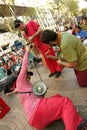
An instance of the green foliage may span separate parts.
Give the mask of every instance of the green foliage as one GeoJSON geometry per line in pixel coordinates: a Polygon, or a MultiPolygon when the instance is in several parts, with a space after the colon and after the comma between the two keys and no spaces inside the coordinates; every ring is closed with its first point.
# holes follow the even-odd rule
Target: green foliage
{"type": "Polygon", "coordinates": [[[70,13],[75,14],[78,10],[78,3],[74,0],[66,0],[66,5],[67,9],[70,13]]]}
{"type": "MultiPolygon", "coordinates": [[[[58,12],[58,17],[59,17],[59,14],[61,19],[61,15],[62,15],[62,17],[66,17],[66,18],[69,16],[70,17],[70,16],[72,17],[72,15],[74,15],[74,14],[78,14],[79,11],[79,7],[78,7],[78,1],[75,0],[54,0],[55,1],[55,5],[54,2],[53,3],[52,2],[49,2],[50,5],[50,10],[53,15],[53,17],[55,15],[55,12],[58,12]]],[[[58,19],[60,19],[58,18],[58,19]]]]}
{"type": "Polygon", "coordinates": [[[65,7],[68,12],[66,13],[70,12],[68,13],[74,14],[79,11],[78,2],[79,1],[73,0],[60,0],[59,3],[64,9],[65,7]]]}
{"type": "Polygon", "coordinates": [[[28,7],[27,9],[23,14],[23,15],[32,17],[33,16],[34,16],[36,12],[34,8],[32,7],[28,7]]]}
{"type": "Polygon", "coordinates": [[[87,13],[87,8],[84,8],[80,11],[82,12],[83,11],[87,13]]]}

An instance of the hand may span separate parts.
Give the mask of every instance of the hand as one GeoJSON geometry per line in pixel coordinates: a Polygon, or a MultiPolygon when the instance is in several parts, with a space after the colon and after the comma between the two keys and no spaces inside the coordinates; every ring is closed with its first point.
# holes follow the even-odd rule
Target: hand
{"type": "Polygon", "coordinates": [[[27,43],[30,43],[28,44],[32,43],[33,39],[32,35],[31,37],[28,38],[27,43]]]}
{"type": "Polygon", "coordinates": [[[61,61],[62,62],[59,58],[57,61],[57,63],[61,65],[61,61]]]}
{"type": "Polygon", "coordinates": [[[51,55],[46,55],[46,58],[51,58],[51,55]]]}
{"type": "Polygon", "coordinates": [[[54,60],[57,60],[57,57],[52,55],[46,55],[46,59],[47,58],[54,60]]]}
{"type": "Polygon", "coordinates": [[[26,45],[26,52],[29,52],[29,47],[30,46],[26,45]]]}
{"type": "Polygon", "coordinates": [[[6,92],[6,96],[9,96],[11,94],[7,93],[6,92]]]}

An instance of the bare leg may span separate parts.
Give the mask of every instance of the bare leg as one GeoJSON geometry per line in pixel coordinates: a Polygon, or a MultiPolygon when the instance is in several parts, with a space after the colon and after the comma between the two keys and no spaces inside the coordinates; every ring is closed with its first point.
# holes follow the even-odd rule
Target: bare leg
{"type": "Polygon", "coordinates": [[[6,92],[6,96],[13,95],[11,94],[17,93],[17,89],[15,88],[16,89],[11,92],[7,93],[6,92]]]}

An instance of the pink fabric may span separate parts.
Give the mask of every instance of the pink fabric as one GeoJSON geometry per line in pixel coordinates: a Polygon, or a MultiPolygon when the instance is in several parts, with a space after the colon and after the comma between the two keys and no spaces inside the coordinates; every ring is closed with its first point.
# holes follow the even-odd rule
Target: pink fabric
{"type": "MultiPolygon", "coordinates": [[[[48,67],[51,73],[55,73],[57,71],[62,71],[62,67],[58,64],[56,60],[52,60],[48,58],[46,58],[45,54],[49,49],[50,46],[42,43],[40,40],[40,35],[39,35],[35,38],[34,38],[33,42],[37,48],[38,48],[40,52],[43,56],[48,67]]],[[[32,21],[30,21],[26,24],[27,32],[24,33],[24,36],[27,40],[28,38],[28,37],[32,36],[35,32],[36,34],[36,30],[37,31],[39,26],[36,22],[32,21]]],[[[51,48],[49,54],[55,56],[55,52],[54,52],[53,48],[51,48]]]]}
{"type": "Polygon", "coordinates": [[[75,70],[75,72],[78,82],[79,86],[83,87],[87,87],[87,70],[81,71],[75,70]]]}
{"type": "MultiPolygon", "coordinates": [[[[31,118],[35,112],[37,108],[39,101],[40,103],[41,97],[37,96],[36,96],[32,93],[30,96],[28,92],[27,94],[19,94],[20,96],[21,101],[24,109],[24,111],[27,117],[27,118],[29,122],[31,118]]],[[[22,64],[22,67],[19,75],[16,82],[16,87],[19,93],[20,92],[27,92],[32,91],[32,84],[28,81],[26,79],[27,72],[28,66],[28,59],[29,53],[25,53],[22,64]]]]}
{"type": "Polygon", "coordinates": [[[65,130],[77,130],[77,128],[83,119],[80,117],[72,103],[72,102],[68,97],[64,97],[60,95],[56,95],[50,98],[43,98],[40,102],[37,109],[36,113],[31,123],[30,121],[30,124],[35,128],[40,130],[40,129],[44,128],[51,123],[56,120],[61,119],[64,121],[65,126],[65,130]]]}

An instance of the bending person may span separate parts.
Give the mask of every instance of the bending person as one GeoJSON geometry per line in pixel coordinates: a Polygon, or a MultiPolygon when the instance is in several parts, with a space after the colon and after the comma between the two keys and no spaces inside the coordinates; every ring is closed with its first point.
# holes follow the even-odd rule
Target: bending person
{"type": "Polygon", "coordinates": [[[26,46],[26,51],[23,59],[22,64],[21,70],[17,79],[16,86],[19,93],[19,94],[23,108],[27,118],[29,124],[33,127],[39,130],[43,129],[44,128],[54,121],[60,119],[62,119],[64,121],[65,127],[66,130],[83,130],[84,127],[84,130],[87,130],[86,125],[87,125],[87,121],[86,121],[82,118],[80,116],[77,112],[72,102],[68,97],[64,97],[60,95],[59,94],[49,98],[46,98],[42,96],[36,96],[32,91],[32,85],[30,81],[30,79],[33,74],[33,73],[28,70],[28,62],[29,52],[29,48],[30,47],[26,46]]]}
{"type": "Polygon", "coordinates": [[[68,33],[58,33],[58,34],[55,32],[51,30],[44,30],[42,33],[41,37],[41,41],[45,43],[46,44],[50,44],[48,45],[53,46],[57,45],[59,46],[62,53],[63,59],[63,60],[56,58],[57,61],[58,59],[58,63],[63,66],[71,68],[75,68],[74,69],[77,79],[79,86],[83,87],[87,87],[87,47],[83,45],[80,39],[79,39],[75,36],[68,33]]]}

